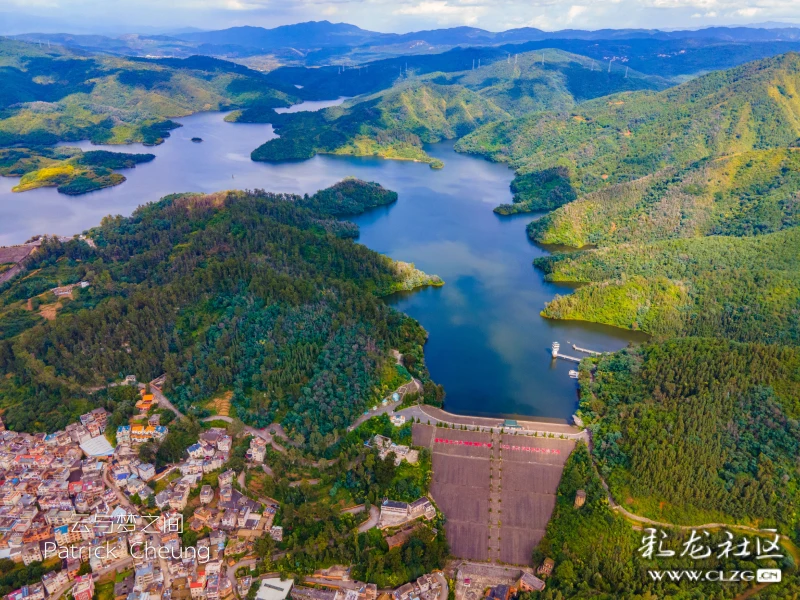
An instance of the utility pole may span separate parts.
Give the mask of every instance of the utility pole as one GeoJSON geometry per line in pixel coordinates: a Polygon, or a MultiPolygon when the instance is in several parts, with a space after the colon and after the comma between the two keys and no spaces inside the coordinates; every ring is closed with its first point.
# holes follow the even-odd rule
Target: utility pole
{"type": "Polygon", "coordinates": [[[626,66],[625,78],[627,79],[628,78],[628,74],[629,68],[630,67],[626,66]]]}
{"type": "Polygon", "coordinates": [[[611,69],[611,65],[613,61],[613,59],[609,61],[608,73],[610,73],[611,69]]]}

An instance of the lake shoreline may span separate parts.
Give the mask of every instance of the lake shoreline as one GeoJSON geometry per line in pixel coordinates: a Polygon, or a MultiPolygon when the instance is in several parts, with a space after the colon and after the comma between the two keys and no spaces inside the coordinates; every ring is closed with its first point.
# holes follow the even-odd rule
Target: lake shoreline
{"type": "MultiPolygon", "coordinates": [[[[185,118],[165,143],[148,150],[157,158],[125,173],[129,180],[122,185],[67,199],[51,188],[26,191],[24,202],[10,192],[7,178],[0,179],[0,244],[17,244],[42,231],[82,232],[98,224],[108,214],[129,214],[141,205],[178,192],[211,193],[229,189],[264,189],[279,193],[310,194],[351,176],[378,183],[400,195],[398,201],[347,219],[359,226],[358,243],[397,261],[412,263],[421,271],[438,275],[447,285],[424,287],[383,297],[386,303],[416,320],[428,333],[424,357],[433,380],[445,387],[447,412],[495,417],[550,419],[564,423],[577,408],[577,384],[567,373],[574,365],[552,362],[548,352],[553,340],[602,351],[615,351],[638,339],[629,331],[586,323],[556,322],[540,317],[540,311],[556,294],[568,292],[568,287],[546,281],[530,262],[548,252],[529,241],[524,229],[537,214],[498,216],[491,209],[511,198],[509,185],[514,175],[509,166],[453,151],[453,140],[425,146],[426,153],[444,163],[444,169],[432,170],[423,163],[371,157],[320,155],[306,161],[275,165],[250,161],[250,151],[275,135],[270,124],[225,123],[225,113],[201,113],[185,118]],[[191,137],[201,137],[205,143],[192,143],[191,137]]],[[[144,151],[140,145],[131,145],[126,151],[144,151]]],[[[91,150],[103,147],[80,144],[91,150]]]]}

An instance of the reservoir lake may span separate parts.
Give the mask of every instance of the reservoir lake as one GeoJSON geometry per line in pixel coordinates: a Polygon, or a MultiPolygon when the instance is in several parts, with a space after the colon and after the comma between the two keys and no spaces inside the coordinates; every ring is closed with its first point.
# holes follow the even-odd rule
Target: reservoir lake
{"type": "MultiPolygon", "coordinates": [[[[425,272],[443,277],[445,286],[394,295],[386,301],[418,320],[430,335],[424,352],[433,379],[446,387],[445,410],[474,415],[568,419],[577,408],[576,382],[567,375],[577,364],[550,358],[550,343],[558,340],[564,353],[580,356],[570,345],[601,351],[616,350],[646,338],[641,334],[589,323],[546,320],[538,313],[555,294],[569,294],[571,287],[545,282],[543,274],[532,267],[532,260],[547,253],[529,241],[524,228],[536,215],[498,216],[491,211],[496,205],[512,201],[509,186],[514,174],[508,167],[454,152],[452,141],[428,146],[429,154],[444,161],[444,169],[434,170],[425,164],[368,157],[318,156],[306,161],[271,164],[250,161],[250,151],[275,136],[271,125],[226,123],[222,113],[203,113],[176,120],[183,124],[161,146],[93,146],[87,142],[67,145],[84,148],[156,154],[156,160],[123,172],[128,181],[118,186],[75,197],[61,195],[53,187],[12,194],[17,178],[0,178],[0,245],[18,244],[39,233],[73,235],[98,224],[104,215],[129,215],[136,207],[175,192],[210,192],[228,189],[262,189],[275,192],[312,193],[349,176],[376,182],[399,193],[398,202],[352,219],[361,228],[359,242],[394,259],[411,262],[425,272]],[[192,143],[193,136],[203,138],[203,143],[192,143]]],[[[337,103],[342,99],[308,106],[317,109],[337,103]]]]}

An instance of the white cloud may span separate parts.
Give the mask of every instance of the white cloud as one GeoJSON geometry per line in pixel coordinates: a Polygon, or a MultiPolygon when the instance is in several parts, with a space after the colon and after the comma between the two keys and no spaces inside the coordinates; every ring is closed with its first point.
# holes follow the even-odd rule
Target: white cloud
{"type": "Polygon", "coordinates": [[[567,14],[567,22],[571,22],[580,15],[587,11],[587,7],[582,5],[572,5],[569,10],[567,14]]]}
{"type": "Polygon", "coordinates": [[[474,25],[480,16],[486,12],[486,7],[478,4],[472,4],[462,3],[452,4],[446,0],[422,0],[422,1],[395,9],[391,14],[434,18],[438,24],[449,23],[456,23],[468,25],[474,25]]]}

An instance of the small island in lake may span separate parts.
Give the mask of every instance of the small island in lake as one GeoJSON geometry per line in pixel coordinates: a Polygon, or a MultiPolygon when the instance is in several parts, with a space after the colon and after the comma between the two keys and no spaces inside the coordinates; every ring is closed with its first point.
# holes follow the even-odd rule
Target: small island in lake
{"type": "Polygon", "coordinates": [[[203,139],[199,137],[193,137],[192,136],[191,141],[195,143],[199,143],[203,142],[203,139]]]}
{"type": "Polygon", "coordinates": [[[125,181],[125,177],[114,170],[133,168],[138,164],[149,162],[156,157],[152,154],[135,154],[112,152],[101,150],[84,152],[77,148],[61,147],[51,148],[41,147],[39,148],[13,148],[0,150],[0,175],[4,176],[21,177],[20,182],[12,188],[12,192],[22,192],[42,187],[56,187],[58,192],[68,195],[77,195],[120,184],[125,181]]]}

